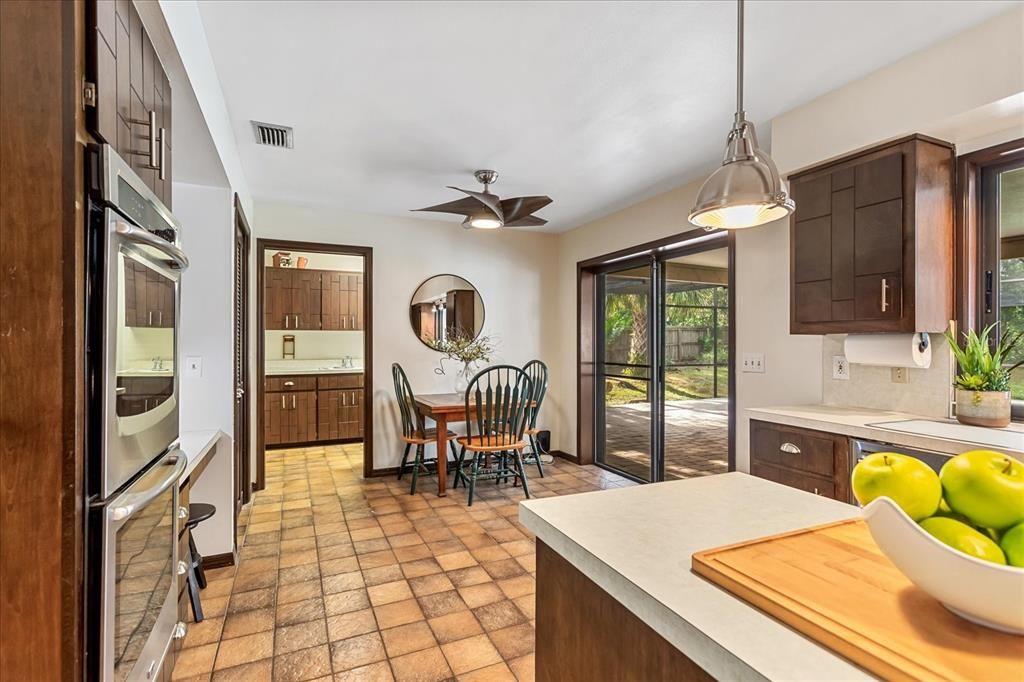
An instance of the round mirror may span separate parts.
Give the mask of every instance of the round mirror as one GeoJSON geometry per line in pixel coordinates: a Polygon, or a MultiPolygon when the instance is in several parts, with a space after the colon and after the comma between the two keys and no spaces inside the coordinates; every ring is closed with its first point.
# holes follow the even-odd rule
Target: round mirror
{"type": "Polygon", "coordinates": [[[455,275],[445,274],[431,277],[422,283],[413,294],[410,305],[410,320],[415,335],[427,346],[434,347],[435,342],[462,336],[475,339],[481,332],[484,321],[484,305],[477,289],[468,281],[455,275]]]}

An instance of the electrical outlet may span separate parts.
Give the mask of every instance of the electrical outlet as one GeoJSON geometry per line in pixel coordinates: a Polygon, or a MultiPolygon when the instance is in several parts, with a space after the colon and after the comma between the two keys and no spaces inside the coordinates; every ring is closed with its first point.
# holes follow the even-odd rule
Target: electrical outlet
{"type": "Polygon", "coordinates": [[[850,366],[845,356],[833,356],[832,361],[832,378],[835,380],[849,380],[850,374],[850,366]]]}
{"type": "Polygon", "coordinates": [[[185,376],[196,377],[202,377],[202,366],[203,364],[202,357],[198,356],[189,356],[185,358],[185,376]]]}
{"type": "Polygon", "coordinates": [[[891,383],[904,384],[909,383],[909,369],[901,367],[893,367],[891,370],[891,383]]]}
{"type": "Polygon", "coordinates": [[[742,356],[742,360],[741,371],[748,373],[765,373],[765,357],[763,353],[744,353],[742,356]]]}

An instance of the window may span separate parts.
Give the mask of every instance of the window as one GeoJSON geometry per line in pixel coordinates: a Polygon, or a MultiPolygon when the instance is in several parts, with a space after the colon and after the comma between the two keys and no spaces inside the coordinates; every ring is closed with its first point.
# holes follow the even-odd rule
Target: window
{"type": "MultiPolygon", "coordinates": [[[[972,326],[979,328],[998,322],[999,334],[1024,332],[1024,138],[961,157],[959,161],[958,180],[962,211],[959,217],[958,253],[961,281],[958,317],[961,328],[972,326]]],[[[1024,420],[1024,366],[1012,372],[1010,385],[1014,420],[1024,420]]],[[[1007,367],[1024,359],[1024,347],[1019,346],[1007,361],[1007,367]]]]}

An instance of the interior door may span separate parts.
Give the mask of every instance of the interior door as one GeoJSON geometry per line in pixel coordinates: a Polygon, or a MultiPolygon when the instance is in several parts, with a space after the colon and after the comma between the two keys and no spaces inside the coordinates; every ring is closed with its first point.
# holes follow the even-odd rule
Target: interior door
{"type": "Polygon", "coordinates": [[[641,481],[657,481],[656,443],[659,424],[656,413],[658,393],[652,351],[657,345],[654,320],[657,262],[648,257],[616,266],[598,275],[598,311],[597,370],[598,374],[596,459],[598,463],[641,481]]]}

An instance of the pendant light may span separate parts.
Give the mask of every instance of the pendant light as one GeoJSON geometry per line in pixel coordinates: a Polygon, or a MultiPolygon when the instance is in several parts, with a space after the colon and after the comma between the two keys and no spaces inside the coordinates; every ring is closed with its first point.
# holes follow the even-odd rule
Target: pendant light
{"type": "Polygon", "coordinates": [[[769,155],[759,148],[753,124],[746,119],[743,107],[743,62],[744,6],[743,0],[738,0],[737,61],[737,105],[733,126],[729,134],[722,164],[702,185],[688,219],[692,224],[710,229],[737,229],[753,227],[784,217],[794,211],[795,204],[788,194],[787,189],[769,155]]]}

